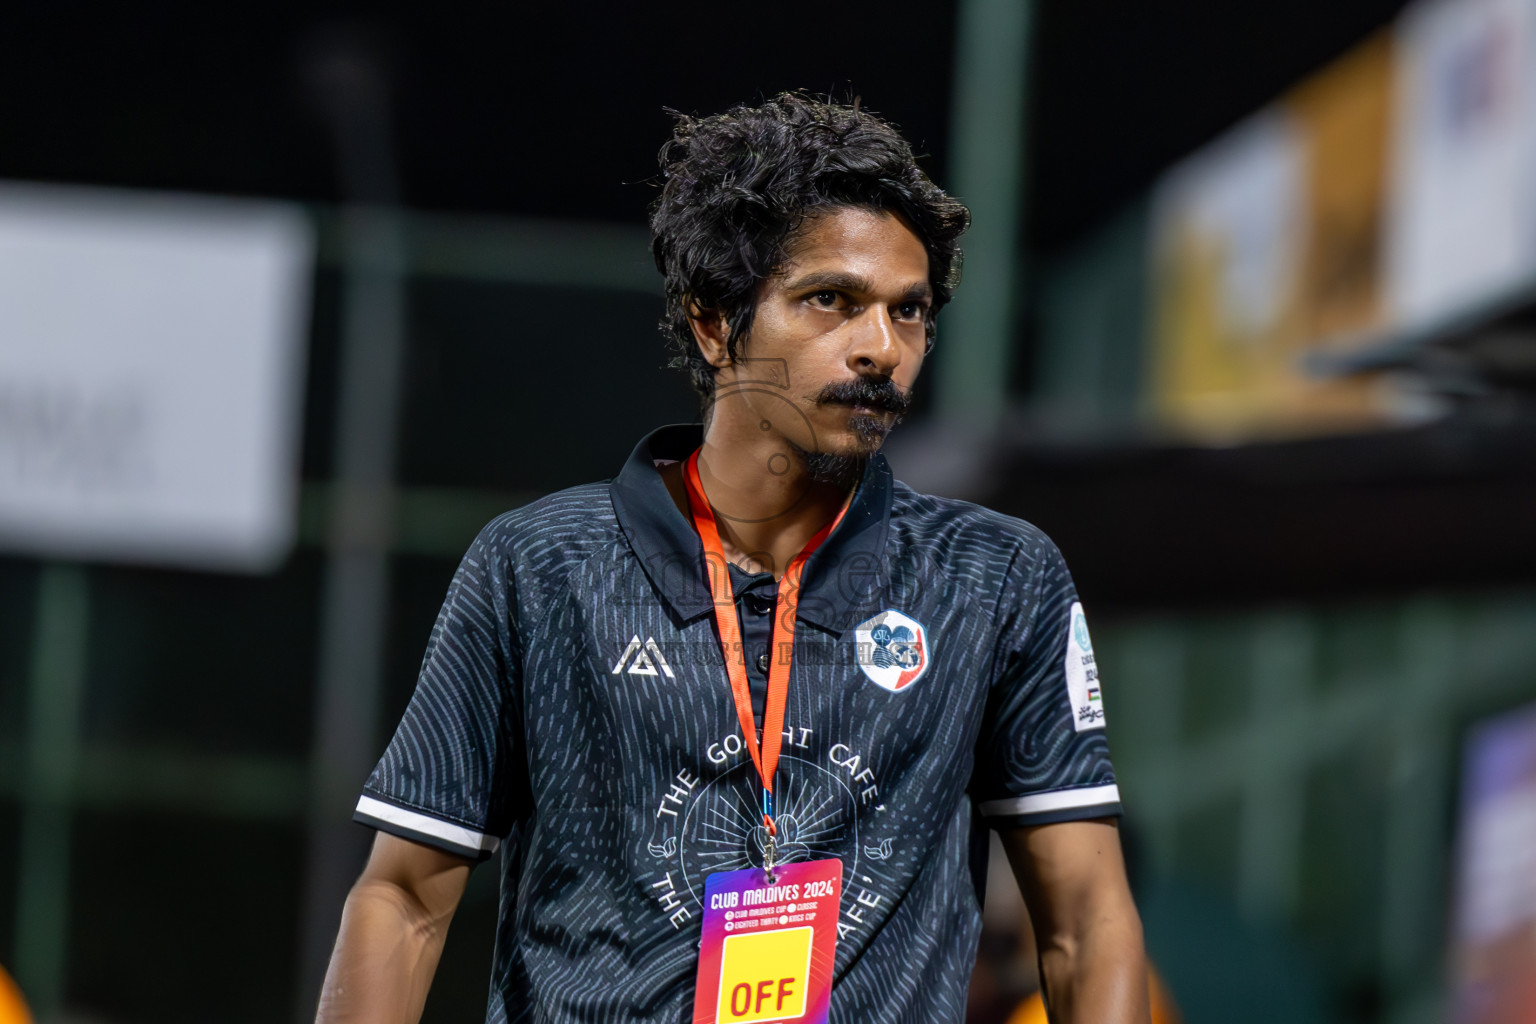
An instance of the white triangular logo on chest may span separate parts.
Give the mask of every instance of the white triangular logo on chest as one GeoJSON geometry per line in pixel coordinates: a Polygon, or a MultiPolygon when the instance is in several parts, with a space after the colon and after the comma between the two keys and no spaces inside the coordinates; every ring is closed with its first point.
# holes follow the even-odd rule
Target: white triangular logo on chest
{"type": "Polygon", "coordinates": [[[636,633],[612,670],[611,674],[619,674],[627,670],[627,674],[650,676],[663,675],[668,678],[675,678],[674,673],[653,637],[648,637],[643,644],[636,633]]]}

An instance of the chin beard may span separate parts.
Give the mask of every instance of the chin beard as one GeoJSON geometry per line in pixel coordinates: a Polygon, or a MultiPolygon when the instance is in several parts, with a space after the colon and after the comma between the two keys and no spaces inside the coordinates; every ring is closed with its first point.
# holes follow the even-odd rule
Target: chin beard
{"type": "Polygon", "coordinates": [[[850,417],[849,427],[858,440],[858,446],[864,458],[878,451],[891,431],[903,418],[899,413],[892,421],[888,422],[881,416],[865,414],[855,414],[850,417]]]}
{"type": "Polygon", "coordinates": [[[899,389],[889,377],[862,377],[855,380],[829,385],[816,396],[817,406],[842,406],[848,413],[847,427],[854,436],[857,453],[854,457],[862,460],[878,451],[888,435],[905,417],[911,408],[913,397],[911,389],[899,389]],[[851,407],[861,405],[881,412],[855,412],[851,407]]]}
{"type": "Polygon", "coordinates": [[[891,430],[902,421],[912,404],[912,390],[898,388],[889,377],[862,377],[856,380],[829,385],[815,396],[816,405],[841,405],[848,414],[847,428],[853,436],[850,452],[838,452],[806,449],[785,439],[812,481],[851,491],[862,481],[868,460],[880,449],[891,430]],[[855,412],[851,406],[860,405],[881,411],[877,413],[855,412]]]}
{"type": "Polygon", "coordinates": [[[806,470],[809,479],[815,482],[832,485],[841,490],[850,491],[860,483],[863,477],[868,457],[865,453],[843,454],[820,451],[809,451],[789,442],[791,448],[806,470]]]}

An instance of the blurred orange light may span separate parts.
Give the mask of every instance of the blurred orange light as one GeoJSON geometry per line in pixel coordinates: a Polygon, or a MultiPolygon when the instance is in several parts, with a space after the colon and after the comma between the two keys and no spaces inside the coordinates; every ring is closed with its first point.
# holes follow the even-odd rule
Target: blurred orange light
{"type": "Polygon", "coordinates": [[[4,969],[0,967],[0,1024],[33,1024],[33,1019],[25,1003],[20,990],[4,969]]]}

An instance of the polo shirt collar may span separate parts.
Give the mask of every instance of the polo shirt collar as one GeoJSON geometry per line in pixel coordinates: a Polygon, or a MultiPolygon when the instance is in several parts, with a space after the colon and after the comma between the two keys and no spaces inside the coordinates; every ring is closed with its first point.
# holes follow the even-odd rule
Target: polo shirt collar
{"type": "MultiPolygon", "coordinates": [[[[677,618],[684,622],[709,614],[712,604],[701,541],[689,520],[677,508],[654,462],[659,459],[683,461],[702,444],[702,424],[664,426],[643,437],[610,487],[611,499],[621,528],[649,580],[677,618]]],[[[854,625],[870,596],[878,592],[888,567],[884,556],[893,498],[892,475],[885,457],[878,453],[867,462],[863,479],[843,520],[806,563],[797,617],[837,635],[854,625]]]]}

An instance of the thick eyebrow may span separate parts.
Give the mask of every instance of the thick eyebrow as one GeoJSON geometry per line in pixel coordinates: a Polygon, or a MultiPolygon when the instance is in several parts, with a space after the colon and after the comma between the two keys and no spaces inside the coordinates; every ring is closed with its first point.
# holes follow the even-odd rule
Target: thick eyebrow
{"type": "Polygon", "coordinates": [[[858,275],[835,271],[822,271],[808,274],[791,282],[786,285],[787,290],[796,291],[812,288],[830,288],[840,290],[866,293],[874,290],[873,285],[868,279],[858,275]]]}
{"type": "Polygon", "coordinates": [[[930,283],[925,281],[911,285],[903,295],[903,301],[923,301],[931,303],[933,299],[933,291],[930,283]]]}
{"type": "MultiPolygon", "coordinates": [[[[811,288],[827,288],[850,292],[866,294],[876,291],[873,283],[859,275],[835,271],[822,271],[808,274],[786,284],[786,290],[799,291],[811,288]]],[[[902,295],[902,301],[932,301],[932,287],[927,281],[911,284],[902,295]]]]}

